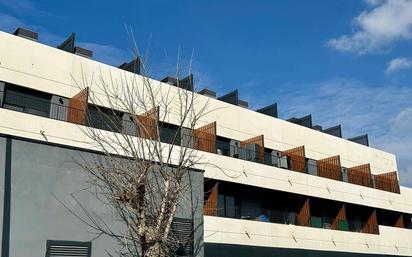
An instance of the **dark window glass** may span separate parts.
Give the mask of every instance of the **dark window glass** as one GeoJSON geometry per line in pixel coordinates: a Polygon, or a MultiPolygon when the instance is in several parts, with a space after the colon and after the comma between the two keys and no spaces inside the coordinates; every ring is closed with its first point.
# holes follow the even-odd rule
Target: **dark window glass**
{"type": "Polygon", "coordinates": [[[36,91],[8,84],[6,84],[6,87],[3,107],[9,109],[46,117],[49,117],[50,111],[51,99],[51,95],[36,91]]]}
{"type": "Polygon", "coordinates": [[[90,105],[88,106],[87,115],[87,126],[93,127],[99,129],[116,132],[120,132],[122,129],[122,117],[120,112],[118,112],[102,107],[98,107],[90,105]]]}
{"type": "Polygon", "coordinates": [[[226,210],[226,217],[236,218],[236,212],[235,197],[231,196],[225,196],[225,200],[226,206],[225,204],[226,210]]]}
{"type": "Polygon", "coordinates": [[[173,143],[177,145],[180,145],[181,138],[180,131],[178,126],[166,123],[161,123],[160,126],[160,138],[161,142],[172,144],[173,143]]]}
{"type": "Polygon", "coordinates": [[[221,217],[225,217],[225,199],[224,195],[219,194],[218,197],[218,216],[221,217]]]}
{"type": "Polygon", "coordinates": [[[230,154],[230,144],[228,142],[220,141],[220,140],[216,142],[217,144],[217,153],[222,155],[229,156],[230,154]]]}

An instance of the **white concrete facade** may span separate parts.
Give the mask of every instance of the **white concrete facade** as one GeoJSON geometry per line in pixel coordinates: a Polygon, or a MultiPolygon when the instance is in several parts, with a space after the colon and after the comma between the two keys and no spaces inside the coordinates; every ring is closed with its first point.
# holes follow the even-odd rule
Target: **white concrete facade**
{"type": "MultiPolygon", "coordinates": [[[[212,111],[201,120],[205,124],[217,121],[217,135],[240,140],[263,134],[265,138],[265,147],[282,150],[304,145],[307,158],[320,159],[340,154],[342,166],[349,167],[370,163],[373,175],[397,170],[396,158],[393,154],[362,145],[268,116],[214,99],[198,95],[199,106],[208,101],[212,111]]],[[[225,243],[274,247],[299,248],[320,250],[341,251],[412,256],[412,230],[380,226],[380,235],[374,235],[259,222],[204,216],[205,242],[225,243]],[[315,241],[311,238],[322,238],[322,241],[315,241]]],[[[219,168],[209,165],[197,167],[205,170],[205,177],[225,181],[350,203],[412,214],[412,189],[401,187],[401,193],[397,194],[264,165],[209,153],[201,153],[205,159],[219,168]]],[[[140,76],[85,58],[6,33],[0,32],[0,80],[45,92],[66,97],[71,97],[80,91],[72,79],[80,80],[82,71],[87,76],[102,76],[107,78],[110,74],[119,81],[140,76]]],[[[88,140],[79,127],[73,124],[4,109],[0,109],[0,133],[82,148],[89,148],[88,140]],[[45,138],[40,132],[44,131],[45,138]]],[[[170,116],[168,122],[176,124],[176,117],[170,116]]],[[[168,88],[170,85],[159,82],[158,87],[168,88]]],[[[97,87],[92,89],[97,97],[101,94],[97,87]]],[[[177,90],[172,87],[171,92],[177,90]]]]}
{"type": "Polygon", "coordinates": [[[328,251],[379,254],[408,256],[412,256],[412,243],[411,232],[407,230],[403,230],[385,226],[379,226],[380,234],[374,235],[341,231],[320,229],[290,225],[279,224],[251,221],[205,216],[205,241],[210,243],[250,245],[265,247],[295,248],[328,251]]]}

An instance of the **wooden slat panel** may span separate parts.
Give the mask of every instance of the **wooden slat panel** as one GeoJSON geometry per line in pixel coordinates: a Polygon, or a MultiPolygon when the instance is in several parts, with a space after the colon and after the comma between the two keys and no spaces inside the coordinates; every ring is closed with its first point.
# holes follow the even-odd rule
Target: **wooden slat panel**
{"type": "Polygon", "coordinates": [[[216,121],[201,127],[194,130],[194,148],[203,151],[214,153],[216,152],[216,121]]]}
{"type": "Polygon", "coordinates": [[[404,216],[403,213],[399,213],[399,217],[394,225],[394,227],[403,228],[405,228],[404,216]]]}
{"type": "Polygon", "coordinates": [[[139,135],[141,137],[147,139],[157,140],[159,138],[158,131],[158,126],[159,108],[155,107],[150,110],[140,115],[137,115],[139,135]]]}
{"type": "Polygon", "coordinates": [[[305,172],[305,164],[306,160],[305,155],[305,150],[304,146],[300,146],[295,148],[284,151],[282,151],[282,156],[286,156],[290,158],[291,162],[291,169],[295,171],[301,172],[305,172]]]}
{"type": "Polygon", "coordinates": [[[348,169],[348,179],[349,183],[365,186],[369,187],[373,187],[371,171],[370,166],[370,164],[363,164],[365,165],[361,165],[354,167],[348,169]]]}
{"type": "Polygon", "coordinates": [[[88,102],[89,88],[87,87],[81,91],[71,98],[69,99],[69,103],[68,116],[67,121],[77,124],[82,125],[85,123],[87,106],[88,106],[88,102]]]}
{"type": "Polygon", "coordinates": [[[307,198],[303,205],[298,214],[299,220],[299,224],[303,226],[309,226],[310,224],[310,215],[311,217],[310,210],[310,200],[311,199],[307,198]]]}
{"type": "Polygon", "coordinates": [[[209,195],[205,195],[204,206],[204,215],[217,216],[218,212],[217,213],[218,209],[218,184],[217,181],[215,185],[213,188],[208,194],[209,195]]]}
{"type": "Polygon", "coordinates": [[[318,172],[319,176],[327,178],[341,181],[342,179],[341,166],[340,159],[339,155],[323,159],[317,161],[318,172]]]}
{"type": "Polygon", "coordinates": [[[338,225],[340,220],[346,221],[347,219],[346,212],[346,208],[345,204],[342,204],[342,205],[337,214],[332,224],[332,228],[334,229],[338,229],[338,225]]]}
{"type": "Polygon", "coordinates": [[[399,193],[400,193],[399,184],[398,180],[397,179],[397,174],[395,170],[394,172],[390,172],[382,174],[376,175],[374,175],[375,181],[375,187],[378,189],[390,192],[399,193]]]}
{"type": "Polygon", "coordinates": [[[378,226],[377,215],[376,209],[375,209],[370,216],[366,222],[363,228],[362,232],[366,233],[375,234],[379,234],[379,230],[378,226]]]}
{"type": "Polygon", "coordinates": [[[262,135],[260,135],[240,142],[240,147],[244,148],[245,147],[248,145],[253,144],[257,144],[259,147],[259,159],[262,163],[264,160],[264,136],[262,135]]]}

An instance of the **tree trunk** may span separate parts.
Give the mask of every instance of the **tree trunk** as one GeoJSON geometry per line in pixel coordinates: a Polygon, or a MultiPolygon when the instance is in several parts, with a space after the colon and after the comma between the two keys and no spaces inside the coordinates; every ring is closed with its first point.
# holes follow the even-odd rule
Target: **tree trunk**
{"type": "Polygon", "coordinates": [[[164,248],[162,247],[160,243],[157,242],[152,244],[151,245],[144,248],[142,252],[142,256],[145,257],[166,257],[167,255],[164,248]]]}

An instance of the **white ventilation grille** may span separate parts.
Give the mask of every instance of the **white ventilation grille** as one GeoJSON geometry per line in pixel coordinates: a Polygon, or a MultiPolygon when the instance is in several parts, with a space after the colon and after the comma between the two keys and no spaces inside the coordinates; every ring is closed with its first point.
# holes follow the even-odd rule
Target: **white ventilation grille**
{"type": "Polygon", "coordinates": [[[91,255],[91,242],[87,242],[67,241],[56,241],[48,240],[47,242],[46,257],[90,257],[91,255]]]}

